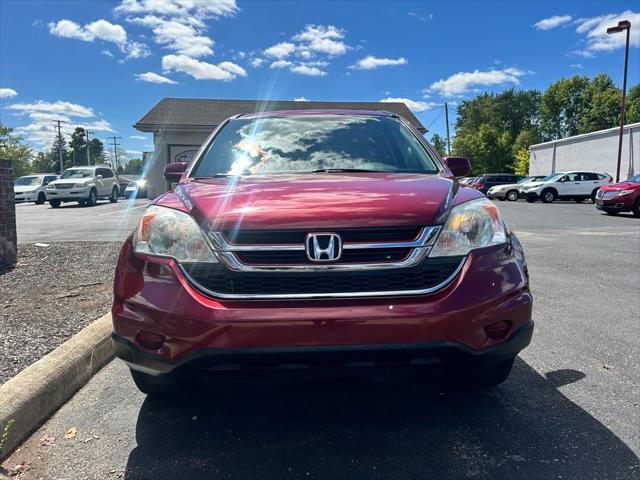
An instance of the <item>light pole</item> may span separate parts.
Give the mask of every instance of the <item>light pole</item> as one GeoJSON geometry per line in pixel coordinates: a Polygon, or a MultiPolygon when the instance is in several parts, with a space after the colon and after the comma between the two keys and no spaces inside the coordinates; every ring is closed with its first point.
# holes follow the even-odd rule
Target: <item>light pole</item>
{"type": "Polygon", "coordinates": [[[621,154],[623,139],[623,133],[625,117],[626,86],[627,82],[628,56],[629,50],[630,30],[631,24],[628,20],[619,21],[617,26],[611,27],[607,29],[607,34],[613,34],[622,32],[626,30],[626,42],[625,53],[624,74],[622,94],[620,120],[619,141],[617,158],[616,177],[616,183],[620,181],[621,154]]]}

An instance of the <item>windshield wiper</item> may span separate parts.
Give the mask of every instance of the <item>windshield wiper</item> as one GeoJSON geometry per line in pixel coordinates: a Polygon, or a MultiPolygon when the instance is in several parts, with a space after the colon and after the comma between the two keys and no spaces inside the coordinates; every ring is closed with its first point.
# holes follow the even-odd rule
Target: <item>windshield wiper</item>
{"type": "Polygon", "coordinates": [[[198,180],[216,178],[223,178],[228,177],[231,175],[224,173],[217,173],[212,175],[206,176],[198,176],[190,177],[194,180],[198,180]]]}
{"type": "Polygon", "coordinates": [[[393,173],[397,171],[393,170],[380,170],[372,169],[350,168],[324,168],[320,169],[316,169],[311,171],[310,173],[323,173],[346,172],[364,172],[385,173],[393,173]]]}

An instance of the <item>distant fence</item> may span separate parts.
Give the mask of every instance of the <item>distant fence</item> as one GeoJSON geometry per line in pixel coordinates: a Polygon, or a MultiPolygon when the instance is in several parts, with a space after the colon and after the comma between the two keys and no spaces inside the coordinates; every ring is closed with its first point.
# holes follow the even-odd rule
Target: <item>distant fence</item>
{"type": "Polygon", "coordinates": [[[16,225],[15,202],[12,172],[12,166],[10,161],[0,159],[0,269],[17,263],[17,244],[16,225]]]}

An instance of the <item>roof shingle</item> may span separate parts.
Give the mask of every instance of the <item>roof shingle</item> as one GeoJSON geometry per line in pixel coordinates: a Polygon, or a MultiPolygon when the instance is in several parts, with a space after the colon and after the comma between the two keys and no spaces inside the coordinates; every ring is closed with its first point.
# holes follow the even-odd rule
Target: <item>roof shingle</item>
{"type": "Polygon", "coordinates": [[[362,102],[279,101],[206,99],[164,98],[159,102],[133,126],[138,130],[146,132],[151,132],[164,129],[175,130],[213,130],[219,123],[232,116],[242,113],[251,113],[263,111],[298,110],[308,109],[347,110],[367,110],[371,111],[384,110],[402,116],[423,134],[426,129],[404,103],[362,102]]]}

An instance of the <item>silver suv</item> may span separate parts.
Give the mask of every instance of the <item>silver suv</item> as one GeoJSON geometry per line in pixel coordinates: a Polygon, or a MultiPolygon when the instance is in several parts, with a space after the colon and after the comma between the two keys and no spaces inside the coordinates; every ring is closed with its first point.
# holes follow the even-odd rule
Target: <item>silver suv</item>
{"type": "Polygon", "coordinates": [[[99,198],[108,198],[111,203],[117,202],[119,191],[118,180],[113,170],[108,166],[99,165],[92,166],[73,167],[65,170],[58,180],[52,182],[47,185],[46,195],[52,208],[58,208],[62,202],[76,201],[82,206],[94,206],[99,198]]]}

